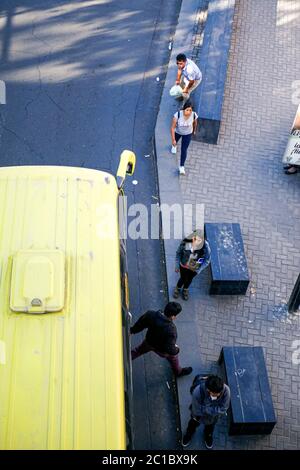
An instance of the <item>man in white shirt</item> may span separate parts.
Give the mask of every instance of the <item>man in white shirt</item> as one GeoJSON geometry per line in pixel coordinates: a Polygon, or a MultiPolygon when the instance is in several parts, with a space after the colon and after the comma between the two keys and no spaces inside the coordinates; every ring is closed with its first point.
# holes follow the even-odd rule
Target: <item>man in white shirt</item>
{"type": "Polygon", "coordinates": [[[185,100],[189,99],[191,91],[194,91],[201,82],[202,78],[202,74],[196,63],[189,59],[183,54],[177,54],[176,61],[178,68],[177,78],[176,81],[176,85],[180,85],[183,89],[183,97],[185,100]]]}

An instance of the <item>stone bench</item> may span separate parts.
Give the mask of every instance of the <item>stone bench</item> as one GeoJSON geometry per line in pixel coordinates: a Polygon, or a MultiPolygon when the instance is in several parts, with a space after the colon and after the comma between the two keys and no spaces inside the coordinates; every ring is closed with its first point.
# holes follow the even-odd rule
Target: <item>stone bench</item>
{"type": "Polygon", "coordinates": [[[210,265],[211,275],[211,280],[210,295],[245,295],[249,284],[249,278],[246,257],[245,257],[243,241],[239,224],[235,223],[205,223],[205,235],[211,249],[211,261],[210,265]]]}
{"type": "Polygon", "coordinates": [[[228,60],[230,47],[233,20],[235,4],[235,0],[210,0],[209,4],[207,20],[205,26],[203,43],[198,64],[203,76],[202,81],[195,93],[197,114],[199,115],[197,134],[196,132],[195,140],[207,143],[217,144],[220,126],[228,60]]]}
{"type": "Polygon", "coordinates": [[[222,367],[224,378],[230,389],[231,393],[231,404],[228,412],[229,420],[229,435],[235,435],[270,434],[276,423],[276,419],[263,351],[262,347],[243,347],[223,347],[219,359],[219,363],[222,367]]]}

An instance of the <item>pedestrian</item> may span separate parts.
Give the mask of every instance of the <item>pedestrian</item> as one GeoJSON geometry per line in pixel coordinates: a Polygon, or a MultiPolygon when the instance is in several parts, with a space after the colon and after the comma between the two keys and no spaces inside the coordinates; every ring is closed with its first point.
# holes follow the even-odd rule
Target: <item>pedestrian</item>
{"type": "Polygon", "coordinates": [[[202,74],[199,68],[193,60],[187,58],[185,54],[179,53],[176,58],[176,61],[178,68],[177,76],[176,81],[176,85],[180,85],[183,89],[182,96],[185,100],[189,99],[191,92],[194,91],[201,82],[202,78],[202,74]]]}
{"type": "Polygon", "coordinates": [[[215,426],[220,416],[225,415],[229,407],[230,401],[230,388],[225,384],[221,378],[216,375],[211,375],[207,377],[196,376],[192,388],[191,386],[192,399],[192,403],[190,407],[191,411],[191,417],[188,423],[187,429],[183,437],[182,442],[183,447],[187,447],[190,443],[193,436],[198,426],[202,423],[204,424],[204,441],[207,448],[210,449],[213,447],[213,434],[215,426]]]}
{"type": "Polygon", "coordinates": [[[181,241],[176,253],[176,262],[175,271],[180,273],[180,277],[176,286],[173,292],[173,296],[175,299],[179,297],[181,289],[183,288],[182,293],[183,300],[188,300],[189,296],[189,287],[194,277],[205,269],[210,264],[211,252],[209,244],[207,240],[206,241],[202,230],[196,230],[181,241]]]}
{"type": "Polygon", "coordinates": [[[165,305],[164,313],[160,310],[156,311],[150,310],[141,316],[130,330],[130,334],[136,334],[147,328],[146,336],[140,345],[131,351],[131,356],[133,360],[142,355],[151,351],[155,352],[159,356],[167,359],[171,366],[174,373],[177,377],[188,375],[192,372],[192,367],[181,367],[179,363],[179,348],[176,343],[177,337],[177,329],[174,323],[174,321],[182,309],[181,305],[176,302],[170,302],[165,305]]]}
{"type": "Polygon", "coordinates": [[[179,111],[174,114],[172,122],[171,131],[172,144],[171,151],[175,155],[177,151],[177,144],[180,139],[182,139],[181,144],[181,153],[179,171],[180,176],[185,174],[185,169],[184,167],[187,156],[187,151],[193,134],[195,134],[197,129],[197,121],[198,117],[197,113],[193,111],[193,106],[191,102],[187,101],[184,105],[182,110],[179,111]]]}

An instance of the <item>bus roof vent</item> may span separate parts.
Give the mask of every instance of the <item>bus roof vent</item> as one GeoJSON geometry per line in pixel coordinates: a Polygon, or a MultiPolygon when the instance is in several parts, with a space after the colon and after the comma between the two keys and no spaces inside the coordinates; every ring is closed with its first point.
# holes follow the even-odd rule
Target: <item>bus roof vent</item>
{"type": "Polygon", "coordinates": [[[12,310],[17,312],[38,313],[56,312],[62,310],[64,306],[65,290],[65,257],[63,252],[59,250],[20,250],[13,258],[11,285],[10,306],[12,310]]]}

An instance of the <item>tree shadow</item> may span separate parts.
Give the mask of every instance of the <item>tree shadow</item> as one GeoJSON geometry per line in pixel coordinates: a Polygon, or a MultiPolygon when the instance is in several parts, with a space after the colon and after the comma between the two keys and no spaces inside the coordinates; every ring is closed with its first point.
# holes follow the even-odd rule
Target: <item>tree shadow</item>
{"type": "Polygon", "coordinates": [[[75,3],[64,0],[32,0],[29,5],[25,0],[3,0],[0,10],[0,35],[2,39],[0,76],[7,84],[7,106],[0,108],[0,130],[2,134],[1,165],[48,164],[87,166],[115,171],[117,156],[125,147],[149,153],[163,81],[156,82],[157,75],[161,75],[166,71],[162,67],[162,55],[166,60],[169,54],[167,40],[163,52],[161,38],[168,37],[170,24],[160,19],[161,2],[146,3],[135,0],[130,2],[108,1],[99,3],[93,0],[75,3]]]}
{"type": "MultiPolygon", "coordinates": [[[[135,47],[137,39],[142,44],[148,35],[152,36],[153,22],[145,14],[145,7],[136,1],[131,2],[130,8],[120,7],[119,2],[98,3],[92,2],[82,2],[77,5],[64,1],[59,2],[52,0],[44,1],[36,0],[30,3],[30,8],[23,8],[23,1],[5,2],[0,11],[3,25],[1,29],[2,45],[1,69],[10,72],[10,77],[23,71],[26,76],[33,67],[39,66],[42,74],[46,80],[51,67],[51,81],[61,81],[66,74],[75,78],[82,77],[100,67],[105,77],[115,73],[116,79],[110,81],[109,86],[114,85],[120,81],[119,75],[122,71],[122,83],[137,83],[140,78],[136,74],[136,68],[140,58],[145,58],[145,50],[138,53],[139,48],[135,47]],[[124,57],[124,63],[120,64],[117,58],[124,57]],[[9,53],[12,47],[15,54],[9,53]]],[[[155,68],[150,72],[154,76],[156,72],[155,68]]]]}

